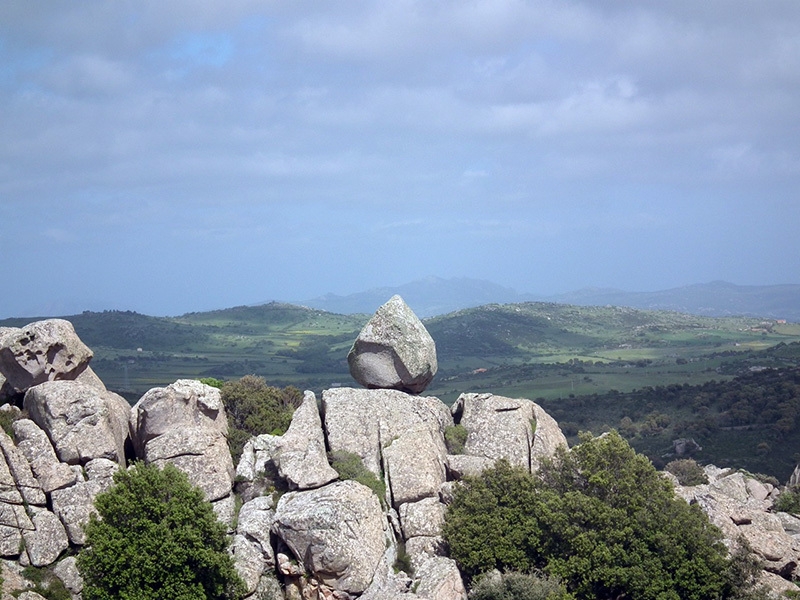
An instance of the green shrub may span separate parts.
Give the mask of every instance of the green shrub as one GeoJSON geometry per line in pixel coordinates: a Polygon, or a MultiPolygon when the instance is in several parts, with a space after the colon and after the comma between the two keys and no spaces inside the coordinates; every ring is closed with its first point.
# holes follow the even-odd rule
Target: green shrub
{"type": "Polygon", "coordinates": [[[199,381],[204,384],[215,388],[220,389],[225,385],[225,381],[212,377],[206,377],[204,378],[200,378],[199,381]]]}
{"type": "Polygon", "coordinates": [[[69,591],[61,580],[53,574],[51,570],[46,568],[39,568],[28,565],[22,571],[23,577],[35,585],[29,590],[37,593],[48,600],[71,600],[72,597],[69,591]]]}
{"type": "Polygon", "coordinates": [[[792,488],[787,488],[780,493],[773,506],[773,511],[785,512],[797,515],[800,515],[800,491],[792,488]]]}
{"type": "Polygon", "coordinates": [[[671,486],[644,456],[639,455],[614,431],[598,438],[583,436],[581,444],[568,451],[563,450],[544,464],[536,476],[502,461],[476,478],[465,478],[465,485],[456,489],[454,500],[447,511],[443,534],[455,559],[469,579],[493,569],[529,572],[537,569],[558,578],[577,599],[614,598],[620,597],[641,600],[699,600],[735,597],[726,575],[731,567],[719,530],[711,525],[701,509],[675,497],[671,486]]]}
{"type": "Polygon", "coordinates": [[[341,480],[353,480],[364,485],[373,491],[378,497],[382,504],[385,502],[386,488],[384,481],[380,479],[365,467],[360,457],[353,453],[345,451],[336,451],[329,454],[329,461],[331,465],[337,472],[341,480]]]}
{"type": "Polygon", "coordinates": [[[404,543],[400,542],[397,546],[397,550],[396,559],[393,568],[396,573],[402,571],[409,575],[413,575],[413,569],[411,557],[407,552],[404,543]]]}
{"type": "Polygon", "coordinates": [[[282,435],[288,429],[294,410],[302,401],[302,394],[299,389],[292,386],[281,389],[267,384],[263,377],[249,375],[237,380],[224,383],[221,388],[221,396],[229,421],[228,442],[235,465],[239,461],[244,445],[251,437],[262,434],[282,435]]]}
{"type": "Polygon", "coordinates": [[[512,571],[504,574],[495,571],[479,578],[469,593],[469,600],[569,600],[574,598],[558,580],[542,574],[527,574],[512,571]]]}
{"type": "Polygon", "coordinates": [[[0,410],[0,428],[12,438],[12,440],[16,438],[13,430],[12,423],[19,418],[18,413],[20,411],[12,411],[0,410]]]}
{"type": "Polygon", "coordinates": [[[234,568],[233,561],[227,550],[226,527],[218,522],[210,503],[205,500],[202,491],[190,484],[185,474],[169,463],[162,470],[155,466],[136,463],[129,469],[118,471],[114,477],[115,485],[97,496],[95,503],[100,518],[93,515],[86,529],[87,544],[78,557],[78,568],[84,580],[83,600],[159,600],[165,598],[188,600],[237,600],[243,596],[244,586],[234,568]]]}
{"type": "Polygon", "coordinates": [[[445,428],[444,437],[448,453],[455,455],[462,454],[464,450],[464,446],[467,438],[467,431],[465,427],[459,424],[459,425],[448,426],[445,428]]]}
{"type": "Polygon", "coordinates": [[[694,459],[679,459],[670,462],[665,467],[666,471],[676,476],[680,484],[684,486],[694,486],[708,483],[708,478],[702,467],[694,459]]]}

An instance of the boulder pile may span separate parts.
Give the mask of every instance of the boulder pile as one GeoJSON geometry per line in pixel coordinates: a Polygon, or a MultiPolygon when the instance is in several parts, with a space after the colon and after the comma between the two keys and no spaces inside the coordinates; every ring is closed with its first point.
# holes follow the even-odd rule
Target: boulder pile
{"type": "MultiPolygon", "coordinates": [[[[23,566],[50,567],[77,600],[83,587],[73,554],[86,542],[84,527],[93,513],[95,496],[113,485],[113,474],[134,459],[177,466],[202,490],[231,535],[230,551],[250,597],[262,600],[466,600],[465,587],[455,562],[446,556],[441,531],[448,502],[460,477],[477,474],[501,458],[535,472],[543,460],[568,444],[557,423],[534,402],[485,394],[462,394],[450,409],[436,397],[421,395],[436,371],[436,347],[421,322],[398,296],[378,311],[356,340],[348,358],[355,379],[365,387],[324,389],[320,399],[308,391],[283,436],[263,434],[249,440],[235,469],[227,444],[228,421],[219,390],[190,379],[148,391],[133,407],[103,386],[88,366],[91,355],[67,322],[55,320],[33,323],[23,328],[0,330],[0,372],[6,404],[0,407],[13,435],[0,430],[0,553],[5,581],[2,600],[21,585],[20,573],[23,566]],[[357,462],[377,485],[342,479],[334,467],[341,458],[357,462]],[[452,454],[447,442],[457,430],[463,439],[463,448],[452,454]]],[[[699,504],[724,531],[731,548],[742,536],[766,562],[765,580],[779,590],[800,563],[800,518],[769,512],[776,490],[749,477],[708,467],[709,485],[675,488],[687,501],[699,504]]],[[[19,597],[40,598],[29,590],[19,597]]]]}

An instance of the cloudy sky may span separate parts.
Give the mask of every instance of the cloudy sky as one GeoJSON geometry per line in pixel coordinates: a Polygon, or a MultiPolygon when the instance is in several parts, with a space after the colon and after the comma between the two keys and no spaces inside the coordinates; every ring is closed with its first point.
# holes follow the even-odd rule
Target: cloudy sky
{"type": "Polygon", "coordinates": [[[593,286],[649,291],[720,279],[743,285],[800,283],[800,3],[795,0],[481,1],[304,2],[161,0],[80,1],[4,0],[0,13],[0,317],[54,314],[110,308],[165,315],[267,301],[307,299],[330,292],[346,294],[430,276],[483,278],[527,293],[552,294],[593,286]]]}

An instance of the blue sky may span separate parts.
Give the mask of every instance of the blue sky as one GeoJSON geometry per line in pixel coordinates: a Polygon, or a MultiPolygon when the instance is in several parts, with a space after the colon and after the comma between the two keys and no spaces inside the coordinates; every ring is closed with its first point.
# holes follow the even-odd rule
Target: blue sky
{"type": "Polygon", "coordinates": [[[329,292],[346,294],[430,276],[483,278],[525,292],[547,295],[593,286],[644,292],[720,279],[743,285],[800,282],[800,2],[788,1],[488,1],[304,2],[143,0],[60,2],[7,0],[0,10],[0,317],[63,314],[82,310],[123,309],[163,316],[265,301],[309,299],[329,292]]]}

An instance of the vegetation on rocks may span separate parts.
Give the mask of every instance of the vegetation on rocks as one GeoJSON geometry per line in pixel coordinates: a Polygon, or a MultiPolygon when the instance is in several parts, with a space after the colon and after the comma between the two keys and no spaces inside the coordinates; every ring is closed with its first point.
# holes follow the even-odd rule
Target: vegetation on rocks
{"type": "Polygon", "coordinates": [[[479,579],[472,588],[469,595],[469,600],[570,600],[574,598],[558,580],[539,573],[526,574],[513,571],[502,574],[496,571],[487,574],[479,579]]]}
{"type": "Polygon", "coordinates": [[[385,501],[386,491],[386,486],[385,482],[376,476],[364,466],[363,462],[359,456],[350,452],[340,450],[329,453],[329,459],[330,465],[336,470],[341,480],[353,480],[367,487],[374,492],[383,505],[385,501]]]}
{"type": "Polygon", "coordinates": [[[276,435],[282,435],[288,429],[294,410],[302,401],[303,396],[299,389],[292,386],[281,388],[268,385],[263,377],[249,375],[235,381],[225,382],[221,387],[221,396],[227,415],[229,423],[228,441],[234,463],[238,462],[245,444],[251,437],[266,433],[276,435]]]}
{"type": "Polygon", "coordinates": [[[787,488],[779,495],[772,508],[777,511],[790,513],[796,515],[800,515],[800,491],[796,488],[787,488]]]}
{"type": "Polygon", "coordinates": [[[95,504],[100,517],[93,516],[87,528],[87,545],[78,557],[78,567],[84,580],[83,599],[88,600],[156,600],[166,598],[185,600],[237,600],[243,596],[243,585],[234,568],[232,558],[228,553],[225,526],[218,522],[210,503],[205,500],[202,491],[190,484],[186,475],[169,463],[163,470],[155,466],[136,463],[128,470],[120,470],[114,475],[115,486],[97,496],[95,504]]]}
{"type": "Polygon", "coordinates": [[[691,486],[704,484],[708,483],[708,478],[703,469],[694,459],[679,459],[669,462],[664,469],[675,476],[680,484],[684,486],[691,486]]]}
{"type": "Polygon", "coordinates": [[[22,570],[22,574],[24,578],[33,584],[31,591],[35,592],[47,600],[71,600],[72,596],[61,580],[53,574],[52,570],[47,568],[39,568],[29,565],[22,570]]]}
{"type": "Polygon", "coordinates": [[[457,424],[458,425],[448,426],[445,428],[444,435],[445,443],[449,454],[457,455],[463,453],[468,433],[466,429],[463,425],[457,424]]]}
{"type": "Polygon", "coordinates": [[[552,461],[546,461],[537,476],[501,461],[478,477],[466,479],[466,485],[458,488],[447,514],[443,534],[457,563],[470,579],[493,569],[527,572],[537,569],[560,579],[577,599],[626,597],[646,600],[728,598],[735,597],[730,575],[732,565],[718,531],[699,508],[676,498],[670,485],[644,456],[637,454],[620,435],[614,432],[600,437],[584,436],[581,444],[568,451],[560,451],[552,461]]]}

